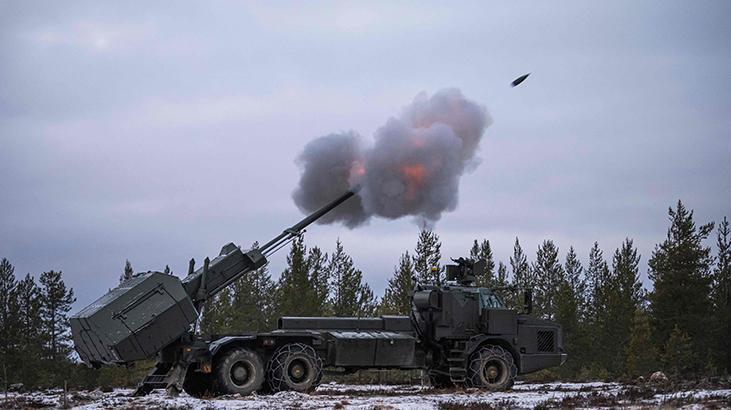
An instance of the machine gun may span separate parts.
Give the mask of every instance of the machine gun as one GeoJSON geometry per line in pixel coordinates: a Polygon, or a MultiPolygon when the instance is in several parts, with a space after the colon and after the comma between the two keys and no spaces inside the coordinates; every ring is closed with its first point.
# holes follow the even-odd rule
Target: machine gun
{"type": "Polygon", "coordinates": [[[95,367],[107,364],[117,364],[128,365],[136,361],[160,356],[158,362],[169,363],[168,369],[181,360],[181,349],[194,342],[193,326],[198,319],[205,301],[245,274],[260,268],[268,263],[267,257],[288,244],[293,239],[302,234],[305,228],[353,196],[357,193],[357,188],[342,195],[283,232],[259,248],[243,251],[233,243],[223,246],[218,256],[212,260],[206,258],[201,268],[195,269],[195,260],[190,260],[188,276],[181,280],[177,277],[159,272],[142,273],[127,280],[73,316],[70,321],[75,348],[82,361],[95,367]]]}
{"type": "Polygon", "coordinates": [[[453,281],[464,286],[470,286],[475,282],[476,276],[476,272],[483,272],[486,266],[486,261],[481,259],[476,261],[462,257],[456,259],[452,258],[451,260],[457,264],[455,265],[446,265],[446,277],[447,281],[453,281]]]}
{"type": "MultiPolygon", "coordinates": [[[[456,259],[451,259],[457,265],[446,265],[446,277],[448,282],[455,282],[459,285],[464,286],[473,286],[476,278],[476,272],[484,272],[486,265],[486,261],[460,257],[456,259]]],[[[513,292],[522,291],[523,295],[523,300],[522,304],[523,312],[531,315],[533,307],[533,289],[526,287],[506,286],[504,287],[491,287],[492,292],[513,292]]]]}

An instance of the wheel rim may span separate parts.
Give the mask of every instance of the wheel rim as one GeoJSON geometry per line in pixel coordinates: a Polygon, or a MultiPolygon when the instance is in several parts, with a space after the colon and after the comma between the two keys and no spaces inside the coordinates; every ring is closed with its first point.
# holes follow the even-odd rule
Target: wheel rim
{"type": "Polygon", "coordinates": [[[231,368],[230,372],[230,376],[233,383],[238,386],[243,386],[247,384],[251,379],[252,375],[252,368],[250,363],[240,361],[235,363],[231,368]]]}
{"type": "Polygon", "coordinates": [[[483,368],[483,376],[488,384],[495,384],[499,383],[502,379],[505,372],[505,368],[503,364],[499,361],[495,360],[491,360],[486,362],[483,368]]]}
{"type": "Polygon", "coordinates": [[[288,367],[288,374],[293,382],[300,383],[307,379],[308,375],[308,364],[302,359],[296,359],[291,361],[288,367]]]}

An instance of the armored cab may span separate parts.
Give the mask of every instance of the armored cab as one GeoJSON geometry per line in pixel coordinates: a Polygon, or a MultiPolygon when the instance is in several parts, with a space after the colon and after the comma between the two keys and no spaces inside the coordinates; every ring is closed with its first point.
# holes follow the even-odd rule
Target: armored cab
{"type": "MultiPolygon", "coordinates": [[[[450,347],[442,363],[442,371],[449,374],[452,381],[463,379],[464,375],[474,378],[462,360],[475,353],[485,345],[496,346],[510,353],[512,359],[505,362],[505,368],[515,366],[515,373],[527,373],[548,367],[561,365],[566,359],[562,345],[560,325],[552,321],[535,318],[527,314],[521,314],[505,306],[499,296],[492,289],[473,287],[475,272],[484,270],[484,263],[460,258],[454,260],[457,265],[447,265],[447,284],[440,286],[430,284],[418,286],[413,297],[417,323],[421,333],[429,343],[450,347]]],[[[530,313],[532,306],[532,295],[530,291],[525,291],[525,310],[530,313]]],[[[511,378],[507,376],[499,385],[509,386],[511,378]]]]}
{"type": "Polygon", "coordinates": [[[94,365],[130,362],[152,357],[161,349],[187,332],[199,315],[178,277],[157,272],[149,272],[132,278],[124,282],[72,317],[70,321],[76,349],[83,361],[94,365]]]}
{"type": "Polygon", "coordinates": [[[420,311],[427,312],[431,310],[431,320],[434,340],[453,339],[468,339],[475,334],[508,335],[516,333],[517,323],[517,313],[513,310],[504,307],[501,301],[490,289],[452,285],[440,287],[427,287],[415,293],[415,305],[420,311]]]}

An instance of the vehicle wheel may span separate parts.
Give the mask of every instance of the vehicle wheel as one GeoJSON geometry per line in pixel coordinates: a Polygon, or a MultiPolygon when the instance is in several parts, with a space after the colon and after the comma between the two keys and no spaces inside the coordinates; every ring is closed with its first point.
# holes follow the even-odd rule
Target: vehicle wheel
{"type": "Polygon", "coordinates": [[[517,367],[515,366],[514,359],[508,351],[499,346],[492,346],[488,345],[483,347],[474,353],[471,357],[467,371],[467,382],[470,387],[484,388],[491,390],[505,390],[511,387],[517,374],[517,367]]]}
{"type": "Polygon", "coordinates": [[[300,392],[308,392],[313,390],[319,383],[322,377],[322,360],[312,347],[301,343],[292,343],[280,347],[274,354],[269,362],[267,374],[267,379],[271,389],[274,392],[289,390],[300,392]]]}
{"type": "Polygon", "coordinates": [[[450,375],[446,375],[439,373],[431,373],[427,376],[429,376],[429,380],[432,387],[438,389],[442,389],[454,387],[454,385],[451,381],[450,375]]]}
{"type": "Polygon", "coordinates": [[[217,383],[221,393],[228,394],[233,394],[248,395],[258,390],[262,387],[264,380],[264,367],[258,354],[247,349],[239,348],[228,352],[222,358],[217,365],[216,376],[217,383]]]}
{"type": "Polygon", "coordinates": [[[213,388],[212,378],[210,374],[205,374],[195,370],[195,366],[191,365],[188,370],[183,385],[183,390],[189,395],[193,397],[200,398],[204,397],[215,396],[215,392],[213,388]]]}

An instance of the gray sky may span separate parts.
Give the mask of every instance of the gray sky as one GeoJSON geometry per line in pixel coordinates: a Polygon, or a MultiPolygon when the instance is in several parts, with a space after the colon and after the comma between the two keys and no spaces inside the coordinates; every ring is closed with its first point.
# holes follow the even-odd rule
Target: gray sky
{"type": "MultiPolygon", "coordinates": [[[[0,257],[8,257],[20,275],[58,268],[77,293],[79,309],[116,284],[126,257],[139,272],[169,266],[182,275],[190,257],[214,256],[229,241],[248,246],[253,240],[266,241],[302,217],[290,197],[300,174],[293,160],[310,139],[333,132],[354,130],[368,137],[423,90],[432,93],[445,87],[459,87],[467,97],[486,106],[493,120],[480,148],[481,166],[461,179],[459,207],[436,224],[445,257],[463,256],[474,238],[489,237],[498,259],[507,262],[516,234],[532,257],[542,238],[554,238],[563,253],[573,244],[584,260],[595,239],[609,256],[626,235],[634,238],[642,254],[642,276],[646,281],[646,262],[655,244],[664,239],[667,227],[666,209],[680,199],[694,209],[699,223],[731,216],[731,47],[731,2],[520,2],[325,2],[289,3],[51,2],[3,1],[0,6],[0,257]],[[508,87],[511,80],[527,72],[533,73],[519,88],[508,87]]],[[[314,226],[308,231],[307,242],[330,251],[339,236],[373,288],[380,294],[402,251],[414,248],[418,227],[409,218],[393,221],[377,219],[353,232],[340,226],[314,226]]],[[[284,250],[271,259],[275,277],[284,265],[284,250]]]]}

